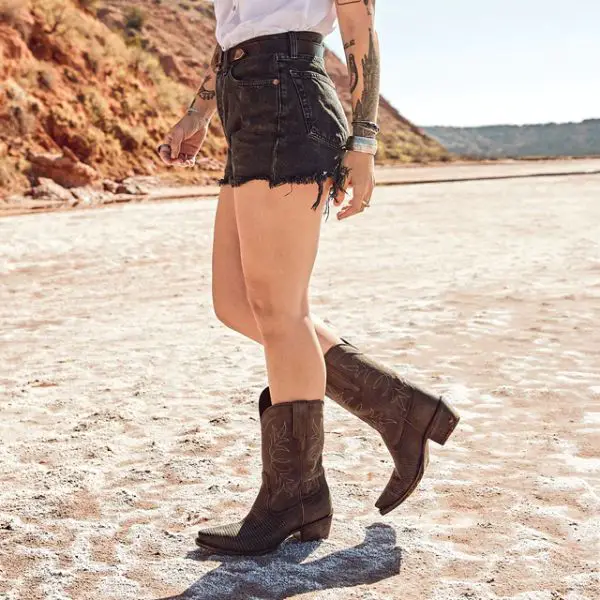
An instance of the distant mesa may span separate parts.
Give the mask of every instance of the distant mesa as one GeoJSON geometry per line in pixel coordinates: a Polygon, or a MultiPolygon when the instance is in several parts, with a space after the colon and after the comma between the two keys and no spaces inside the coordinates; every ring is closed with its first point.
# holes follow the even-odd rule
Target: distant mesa
{"type": "Polygon", "coordinates": [[[457,154],[476,158],[539,157],[577,157],[600,156],[600,119],[587,119],[581,122],[553,123],[526,125],[503,125],[472,127],[445,127],[441,126],[423,127],[424,131],[443,145],[450,151],[457,154]]]}

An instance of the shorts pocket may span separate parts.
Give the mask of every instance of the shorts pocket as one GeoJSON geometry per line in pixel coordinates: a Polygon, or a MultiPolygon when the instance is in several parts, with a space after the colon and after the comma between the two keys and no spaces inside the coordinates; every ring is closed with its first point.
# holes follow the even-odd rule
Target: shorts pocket
{"type": "Polygon", "coordinates": [[[297,94],[308,137],[317,142],[338,150],[342,149],[348,136],[348,125],[346,116],[333,83],[329,77],[314,71],[301,71],[290,68],[289,72],[297,94]]]}
{"type": "Polygon", "coordinates": [[[241,59],[230,64],[229,70],[229,76],[236,86],[245,87],[263,88],[267,87],[275,87],[280,84],[277,74],[273,71],[274,67],[271,60],[266,62],[263,56],[258,56],[241,59]]]}

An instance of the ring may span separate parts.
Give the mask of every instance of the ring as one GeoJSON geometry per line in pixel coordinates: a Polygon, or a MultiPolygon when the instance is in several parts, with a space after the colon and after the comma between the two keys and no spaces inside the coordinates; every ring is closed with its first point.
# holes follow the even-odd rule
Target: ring
{"type": "Polygon", "coordinates": [[[363,208],[367,208],[370,207],[370,201],[363,201],[361,205],[363,208]]]}

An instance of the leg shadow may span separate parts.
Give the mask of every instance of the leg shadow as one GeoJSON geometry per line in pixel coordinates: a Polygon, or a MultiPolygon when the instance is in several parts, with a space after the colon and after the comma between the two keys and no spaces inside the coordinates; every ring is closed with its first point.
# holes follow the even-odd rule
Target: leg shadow
{"type": "MultiPolygon", "coordinates": [[[[401,568],[402,550],[396,546],[396,531],[388,525],[374,524],[366,529],[365,541],[355,547],[339,551],[314,561],[302,562],[319,546],[321,542],[301,543],[289,540],[283,543],[277,551],[262,557],[218,557],[222,562],[220,566],[205,575],[180,595],[156,600],[278,600],[308,592],[336,588],[342,588],[375,583],[398,574],[401,568]]],[[[218,556],[206,554],[202,551],[189,552],[187,557],[196,560],[204,560],[218,556]]]]}

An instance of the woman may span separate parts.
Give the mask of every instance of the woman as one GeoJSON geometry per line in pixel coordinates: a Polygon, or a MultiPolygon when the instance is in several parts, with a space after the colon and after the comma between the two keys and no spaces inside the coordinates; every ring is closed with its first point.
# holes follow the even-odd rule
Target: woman
{"type": "Polygon", "coordinates": [[[241,522],[199,531],[197,544],[218,553],[257,554],[271,551],[292,534],[305,541],[328,537],[333,509],[322,464],[323,437],[323,404],[325,393],[380,432],[397,467],[376,505],[384,515],[405,500],[420,480],[427,462],[427,439],[444,444],[459,419],[445,401],[418,390],[338,336],[309,312],[309,282],[317,251],[322,217],[332,200],[340,209],[336,216],[343,220],[363,212],[369,205],[373,189],[379,91],[379,47],[374,25],[375,0],[215,0],[217,45],[211,69],[207,73],[186,115],[175,125],[158,152],[168,165],[192,165],[204,140],[211,117],[217,109],[228,141],[228,156],[216,214],[213,250],[213,299],[216,314],[225,325],[264,345],[269,384],[259,397],[262,440],[263,483],[249,514],[241,522]],[[349,70],[353,112],[351,137],[344,112],[324,65],[323,36],[333,31],[337,19],[340,26],[349,70]],[[353,195],[344,207],[345,189],[352,187],[353,195]]]}

